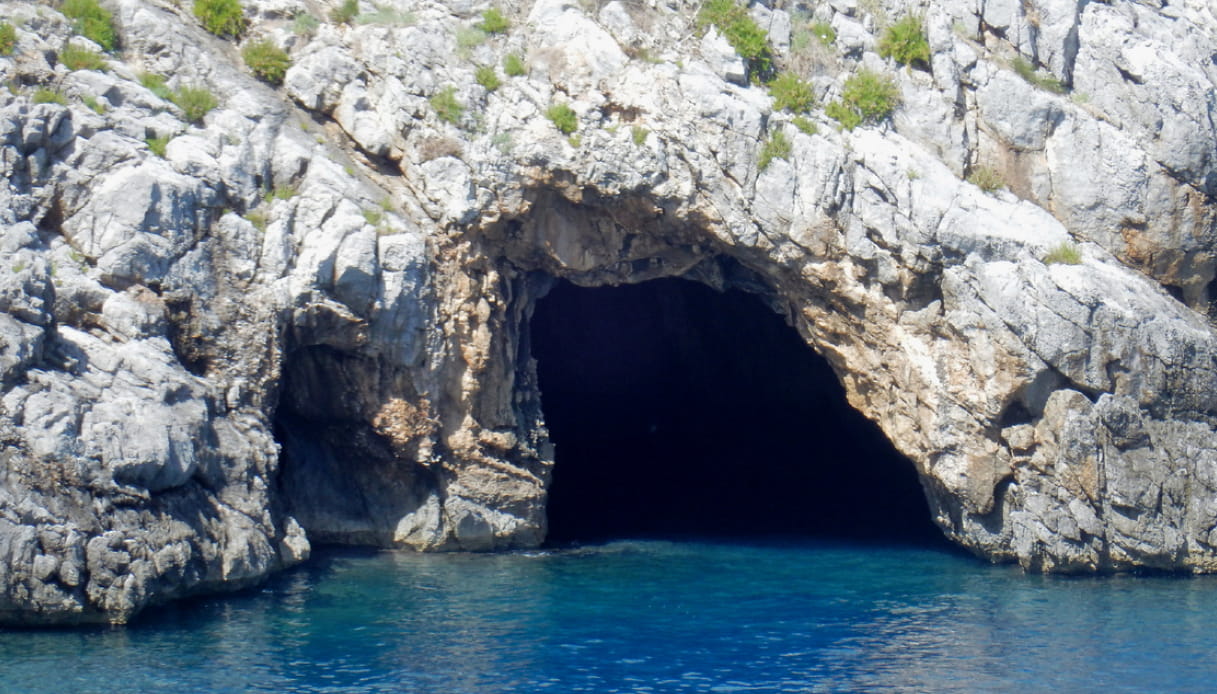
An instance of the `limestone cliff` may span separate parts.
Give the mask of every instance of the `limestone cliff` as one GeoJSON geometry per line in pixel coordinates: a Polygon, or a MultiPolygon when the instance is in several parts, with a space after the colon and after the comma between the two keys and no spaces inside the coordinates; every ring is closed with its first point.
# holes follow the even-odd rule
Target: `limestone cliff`
{"type": "Polygon", "coordinates": [[[715,27],[698,26],[700,3],[681,0],[502,3],[506,32],[479,31],[488,3],[392,0],[332,18],[337,2],[248,0],[239,38],[208,34],[186,2],[109,0],[119,45],[96,70],[64,66],[65,47],[90,45],[54,7],[0,2],[17,38],[11,55],[0,56],[0,246],[0,620],[27,623],[125,621],[145,606],[187,594],[240,587],[308,557],[311,539],[435,550],[528,547],[542,542],[552,455],[524,333],[535,302],[558,277],[593,286],[676,276],[761,292],[836,370],[852,405],[874,421],[917,468],[943,533],[982,556],[1044,571],[1217,570],[1217,335],[1208,316],[1217,274],[1217,15],[1207,1],[863,0],[753,4],[748,16],[768,33],[771,66],[745,63],[715,27]],[[847,130],[825,114],[863,70],[891,80],[900,98],[895,111],[847,130]],[[909,14],[920,18],[928,50],[906,67],[881,54],[887,29],[909,14]],[[266,38],[292,59],[280,87],[260,82],[242,63],[241,48],[266,38]],[[788,72],[808,84],[817,104],[801,116],[778,108],[757,72],[788,72]],[[218,106],[199,117],[180,90],[209,90],[218,106]],[[576,130],[562,133],[546,111],[566,104],[576,130]]]}

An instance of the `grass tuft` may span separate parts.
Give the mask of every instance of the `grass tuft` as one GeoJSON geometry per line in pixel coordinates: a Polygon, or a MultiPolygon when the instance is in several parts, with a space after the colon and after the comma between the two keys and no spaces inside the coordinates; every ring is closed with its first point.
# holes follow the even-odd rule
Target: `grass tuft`
{"type": "Polygon", "coordinates": [[[193,7],[193,12],[208,32],[221,37],[239,37],[244,30],[245,22],[243,8],[238,0],[195,0],[193,7]]]}
{"type": "Polygon", "coordinates": [[[815,97],[811,85],[789,72],[783,72],[774,79],[768,86],[769,93],[774,100],[773,110],[785,110],[795,113],[807,113],[815,106],[815,97]]]}
{"type": "Polygon", "coordinates": [[[553,104],[546,110],[545,115],[555,126],[561,132],[566,135],[570,135],[576,131],[578,127],[577,113],[567,104],[553,104]]]}
{"type": "Polygon", "coordinates": [[[986,166],[981,166],[974,169],[967,177],[967,181],[980,188],[983,192],[992,193],[997,191],[1005,187],[1005,183],[1000,174],[996,169],[986,166]]]}
{"type": "Polygon", "coordinates": [[[733,0],[706,0],[697,16],[697,24],[703,28],[710,25],[715,26],[733,48],[746,62],[749,75],[756,75],[763,79],[772,72],[772,54],[768,40],[768,35],[752,18],[746,7],[738,4],[733,0]]]}
{"type": "Polygon", "coordinates": [[[277,186],[268,191],[263,197],[264,203],[269,203],[276,200],[288,200],[297,195],[298,193],[297,189],[291,185],[286,185],[282,186],[277,186]]]}
{"type": "Polygon", "coordinates": [[[504,73],[509,76],[523,76],[527,74],[528,70],[521,57],[516,54],[508,54],[503,61],[504,73]]]}
{"type": "Polygon", "coordinates": [[[820,21],[814,23],[811,27],[811,32],[821,44],[826,47],[835,43],[837,37],[835,31],[831,25],[826,22],[820,21]]]}
{"type": "Polygon", "coordinates": [[[95,97],[86,95],[81,97],[81,101],[94,112],[99,115],[104,115],[107,109],[104,103],[98,101],[95,97]]]}
{"type": "Polygon", "coordinates": [[[272,85],[281,85],[285,75],[291,64],[291,60],[288,54],[268,39],[264,39],[248,43],[242,50],[242,56],[246,64],[258,78],[272,85]]]}
{"type": "Polygon", "coordinates": [[[930,60],[930,48],[925,33],[921,17],[909,14],[886,29],[878,44],[878,51],[881,57],[890,57],[904,65],[919,65],[928,68],[930,60]]]}
{"type": "Polygon", "coordinates": [[[497,7],[492,7],[482,12],[482,22],[477,25],[479,29],[488,34],[501,34],[506,32],[510,27],[510,22],[497,7]]]}
{"type": "Polygon", "coordinates": [[[186,120],[191,123],[200,124],[207,113],[218,106],[218,100],[206,87],[192,86],[183,86],[170,95],[170,100],[182,110],[186,120]]]}
{"type": "Polygon", "coordinates": [[[343,0],[342,4],[330,11],[330,20],[338,24],[351,24],[359,13],[359,9],[358,0],[343,0]]]}
{"type": "Polygon", "coordinates": [[[1060,264],[1077,265],[1082,263],[1082,258],[1080,250],[1075,244],[1068,242],[1063,242],[1052,249],[1044,256],[1043,261],[1046,264],[1060,264]]]}
{"type": "Polygon", "coordinates": [[[437,116],[443,121],[454,125],[458,125],[464,113],[464,106],[456,99],[454,86],[447,86],[431,97],[430,104],[435,111],[437,116]]]}
{"type": "Polygon", "coordinates": [[[472,26],[463,26],[456,29],[455,38],[458,54],[464,57],[468,57],[472,50],[486,41],[488,34],[479,28],[472,26]]]}
{"type": "Polygon", "coordinates": [[[158,97],[164,100],[171,100],[172,96],[172,92],[167,85],[164,77],[151,72],[141,72],[138,77],[139,83],[158,97]]]}
{"type": "Polygon", "coordinates": [[[489,92],[495,91],[502,85],[502,81],[498,76],[493,65],[485,65],[477,68],[475,72],[475,78],[478,84],[489,92]]]}
{"type": "Polygon", "coordinates": [[[113,51],[118,45],[116,32],[113,23],[113,16],[111,12],[100,6],[97,0],[64,0],[60,10],[65,16],[74,20],[74,27],[76,32],[96,43],[106,51],[113,51]]]}
{"type": "Polygon", "coordinates": [[[34,104],[43,104],[52,103],[67,106],[67,101],[63,94],[51,89],[45,88],[39,88],[33,94],[32,99],[34,104]]]}
{"type": "Polygon", "coordinates": [[[84,70],[92,70],[102,72],[108,70],[109,66],[104,56],[94,50],[74,44],[67,44],[59,54],[59,61],[71,71],[84,70]]]}
{"type": "Polygon", "coordinates": [[[17,43],[17,39],[15,27],[10,22],[0,22],[0,55],[11,55],[14,51],[17,43]]]}
{"type": "Polygon", "coordinates": [[[807,135],[814,135],[818,132],[818,128],[814,122],[804,116],[797,116],[792,119],[792,124],[803,133],[807,135]]]}
{"type": "Polygon", "coordinates": [[[259,209],[255,209],[246,213],[243,218],[250,222],[259,233],[265,233],[269,223],[269,218],[265,211],[259,209]]]}
{"type": "Polygon", "coordinates": [[[1037,87],[1056,94],[1065,94],[1067,90],[1063,83],[1054,76],[1040,72],[1028,61],[1020,56],[1011,60],[1011,66],[1014,71],[1027,82],[1037,87]]]}
{"type": "Polygon", "coordinates": [[[890,77],[866,69],[862,69],[846,80],[841,99],[828,105],[825,110],[826,114],[837,121],[847,130],[851,130],[864,123],[874,123],[879,122],[890,116],[899,102],[899,92],[894,82],[890,77]]]}
{"type": "Polygon", "coordinates": [[[166,153],[167,145],[170,139],[167,135],[162,137],[156,137],[146,138],[145,142],[151,152],[158,157],[164,158],[166,153]]]}
{"type": "Polygon", "coordinates": [[[291,27],[294,34],[301,36],[312,36],[320,26],[320,21],[314,16],[305,12],[299,12],[293,19],[291,27]]]}
{"type": "Polygon", "coordinates": [[[375,11],[358,15],[355,19],[356,23],[365,25],[398,26],[410,26],[416,22],[416,18],[411,12],[403,12],[387,7],[377,6],[375,11]]]}
{"type": "Polygon", "coordinates": [[[765,171],[774,159],[788,160],[792,152],[792,145],[790,141],[781,130],[775,130],[762,146],[758,156],[758,170],[765,171]]]}

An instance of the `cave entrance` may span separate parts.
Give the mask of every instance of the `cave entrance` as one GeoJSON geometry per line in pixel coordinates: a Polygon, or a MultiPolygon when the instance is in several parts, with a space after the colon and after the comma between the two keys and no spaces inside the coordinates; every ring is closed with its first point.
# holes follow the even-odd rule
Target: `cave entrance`
{"type": "Polygon", "coordinates": [[[734,290],[723,293],[691,280],[661,279],[628,286],[583,288],[562,280],[538,302],[530,325],[531,351],[537,360],[543,410],[557,456],[548,501],[549,543],[554,544],[633,537],[690,537],[787,536],[858,540],[941,542],[912,463],[894,449],[880,430],[847,404],[842,388],[827,362],[806,345],[789,325],[754,295],[734,290]]]}

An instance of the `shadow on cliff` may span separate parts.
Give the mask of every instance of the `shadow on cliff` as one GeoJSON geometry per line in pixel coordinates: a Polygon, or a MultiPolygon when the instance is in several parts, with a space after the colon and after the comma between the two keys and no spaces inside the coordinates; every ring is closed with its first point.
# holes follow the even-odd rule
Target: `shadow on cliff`
{"type": "Polygon", "coordinates": [[[723,293],[689,280],[667,279],[620,287],[581,288],[563,281],[538,303],[531,324],[531,350],[537,361],[544,413],[557,454],[548,508],[550,544],[632,537],[799,537],[886,542],[946,543],[933,523],[913,464],[893,448],[879,429],[847,404],[842,387],[826,361],[805,345],[798,334],[756,296],[737,291],[723,293]]]}

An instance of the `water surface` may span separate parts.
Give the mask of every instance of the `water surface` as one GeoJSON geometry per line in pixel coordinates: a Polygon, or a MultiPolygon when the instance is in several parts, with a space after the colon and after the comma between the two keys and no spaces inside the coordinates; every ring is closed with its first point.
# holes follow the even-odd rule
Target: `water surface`
{"type": "Polygon", "coordinates": [[[278,577],[259,590],[157,610],[130,627],[55,631],[0,631],[0,692],[551,692],[1132,691],[1212,691],[1217,673],[1217,579],[1158,577],[1059,578],[1029,575],[942,550],[851,544],[624,541],[577,549],[486,555],[326,552],[306,566],[278,577]]]}

